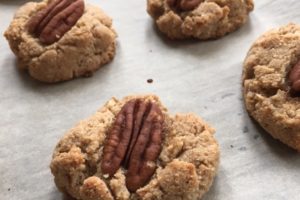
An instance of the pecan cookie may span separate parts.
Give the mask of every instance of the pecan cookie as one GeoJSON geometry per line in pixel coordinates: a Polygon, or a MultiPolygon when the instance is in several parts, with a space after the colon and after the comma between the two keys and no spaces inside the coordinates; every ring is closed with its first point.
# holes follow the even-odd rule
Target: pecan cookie
{"type": "Polygon", "coordinates": [[[219,147],[213,135],[215,130],[194,114],[178,114],[174,116],[170,115],[157,96],[148,95],[146,96],[130,96],[120,100],[113,98],[106,103],[99,111],[88,119],[81,122],[72,129],[63,137],[55,148],[51,165],[51,171],[55,178],[55,183],[60,190],[69,194],[75,198],[83,200],[118,199],[176,199],[195,200],[200,198],[209,190],[217,171],[219,160],[219,147]]]}
{"type": "Polygon", "coordinates": [[[233,32],[245,23],[248,17],[248,15],[254,8],[253,0],[147,0],[147,11],[155,21],[160,31],[167,35],[170,39],[175,39],[196,38],[201,40],[218,38],[223,36],[228,33],[233,32]]]}
{"type": "Polygon", "coordinates": [[[39,3],[30,2],[21,7],[16,13],[12,22],[4,34],[8,41],[12,50],[18,58],[20,62],[20,68],[28,70],[29,74],[34,78],[41,81],[50,83],[68,80],[78,77],[85,76],[90,76],[95,71],[103,65],[111,61],[115,54],[115,41],[116,35],[112,27],[112,20],[99,8],[85,4],[83,0],[45,0],[39,3]]]}
{"type": "Polygon", "coordinates": [[[246,107],[250,115],[268,132],[275,138],[295,149],[300,151],[300,84],[300,25],[290,24],[280,28],[271,30],[260,37],[253,45],[248,53],[244,63],[243,77],[244,97],[246,107]]]}

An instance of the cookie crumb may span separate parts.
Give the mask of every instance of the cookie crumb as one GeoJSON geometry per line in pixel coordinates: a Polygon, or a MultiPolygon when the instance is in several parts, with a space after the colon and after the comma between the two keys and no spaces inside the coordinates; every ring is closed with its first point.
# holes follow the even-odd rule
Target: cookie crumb
{"type": "Polygon", "coordinates": [[[8,191],[12,190],[10,189],[12,188],[8,188],[8,191]]]}
{"type": "Polygon", "coordinates": [[[232,148],[234,148],[234,146],[232,145],[229,146],[232,148]]]}
{"type": "Polygon", "coordinates": [[[153,83],[153,79],[148,79],[147,82],[148,83],[150,84],[153,83]]]}

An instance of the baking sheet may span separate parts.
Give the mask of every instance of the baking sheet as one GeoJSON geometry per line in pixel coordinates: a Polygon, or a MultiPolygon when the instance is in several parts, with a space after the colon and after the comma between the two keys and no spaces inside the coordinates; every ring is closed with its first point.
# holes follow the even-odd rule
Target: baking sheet
{"type": "MultiPolygon", "coordinates": [[[[88,2],[102,7],[114,20],[114,26],[119,36],[116,56],[113,62],[100,69],[93,77],[79,79],[55,85],[43,84],[33,80],[26,73],[16,70],[16,60],[3,36],[0,37],[0,162],[0,200],[58,200],[67,199],[55,187],[49,166],[53,149],[64,133],[80,120],[89,116],[113,96],[121,98],[127,95],[139,93],[153,93],[158,94],[171,113],[196,112],[217,129],[216,134],[221,150],[221,162],[218,175],[211,189],[203,200],[266,200],[300,200],[300,155],[269,136],[249,118],[244,108],[241,92],[241,82],[242,62],[252,42],[262,33],[271,28],[291,22],[300,23],[300,0],[256,0],[255,11],[251,14],[250,21],[238,31],[218,40],[202,42],[191,41],[181,42],[171,41],[159,34],[146,12],[146,1],[129,0],[125,1],[115,0],[104,1],[90,0],[88,2]],[[152,84],[147,83],[147,79],[154,79],[152,84]]],[[[21,0],[0,0],[0,30],[1,36],[9,24],[16,9],[27,1],[21,0]]]]}

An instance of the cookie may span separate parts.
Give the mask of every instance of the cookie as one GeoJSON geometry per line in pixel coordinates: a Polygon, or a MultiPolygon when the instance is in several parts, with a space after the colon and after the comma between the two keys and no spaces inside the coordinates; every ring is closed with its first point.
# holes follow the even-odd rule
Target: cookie
{"type": "Polygon", "coordinates": [[[229,33],[234,31],[243,25],[247,21],[248,15],[254,8],[253,0],[147,0],[147,11],[155,21],[160,31],[172,39],[177,39],[194,38],[203,40],[219,38],[229,33]]]}
{"type": "Polygon", "coordinates": [[[112,20],[99,8],[89,5],[85,5],[83,0],[45,0],[39,3],[33,2],[25,3],[16,13],[10,25],[4,34],[7,39],[12,50],[18,58],[20,62],[20,68],[27,70],[32,77],[40,81],[51,83],[69,80],[78,77],[90,76],[99,68],[112,60],[115,54],[115,44],[116,34],[112,27],[112,20]]]}
{"type": "Polygon", "coordinates": [[[91,117],[81,122],[69,131],[65,135],[59,142],[54,151],[50,167],[56,184],[59,189],[77,199],[85,200],[116,199],[176,199],[195,200],[201,198],[209,189],[216,174],[219,162],[219,147],[214,137],[214,129],[207,124],[200,118],[194,114],[182,114],[170,115],[157,96],[151,95],[143,96],[129,96],[120,100],[113,98],[91,117]]]}
{"type": "Polygon", "coordinates": [[[269,133],[275,138],[300,152],[300,90],[299,86],[300,74],[300,26],[295,24],[290,24],[279,28],[271,30],[258,38],[252,46],[244,62],[243,79],[243,91],[246,107],[250,115],[269,133]]]}

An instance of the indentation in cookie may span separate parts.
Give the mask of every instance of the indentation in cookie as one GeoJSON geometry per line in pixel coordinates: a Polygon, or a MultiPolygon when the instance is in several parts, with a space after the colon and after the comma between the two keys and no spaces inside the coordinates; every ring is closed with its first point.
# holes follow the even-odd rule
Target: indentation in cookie
{"type": "Polygon", "coordinates": [[[263,93],[265,97],[269,98],[276,95],[278,91],[278,89],[276,88],[269,88],[265,89],[262,89],[262,93],[263,93]]]}

